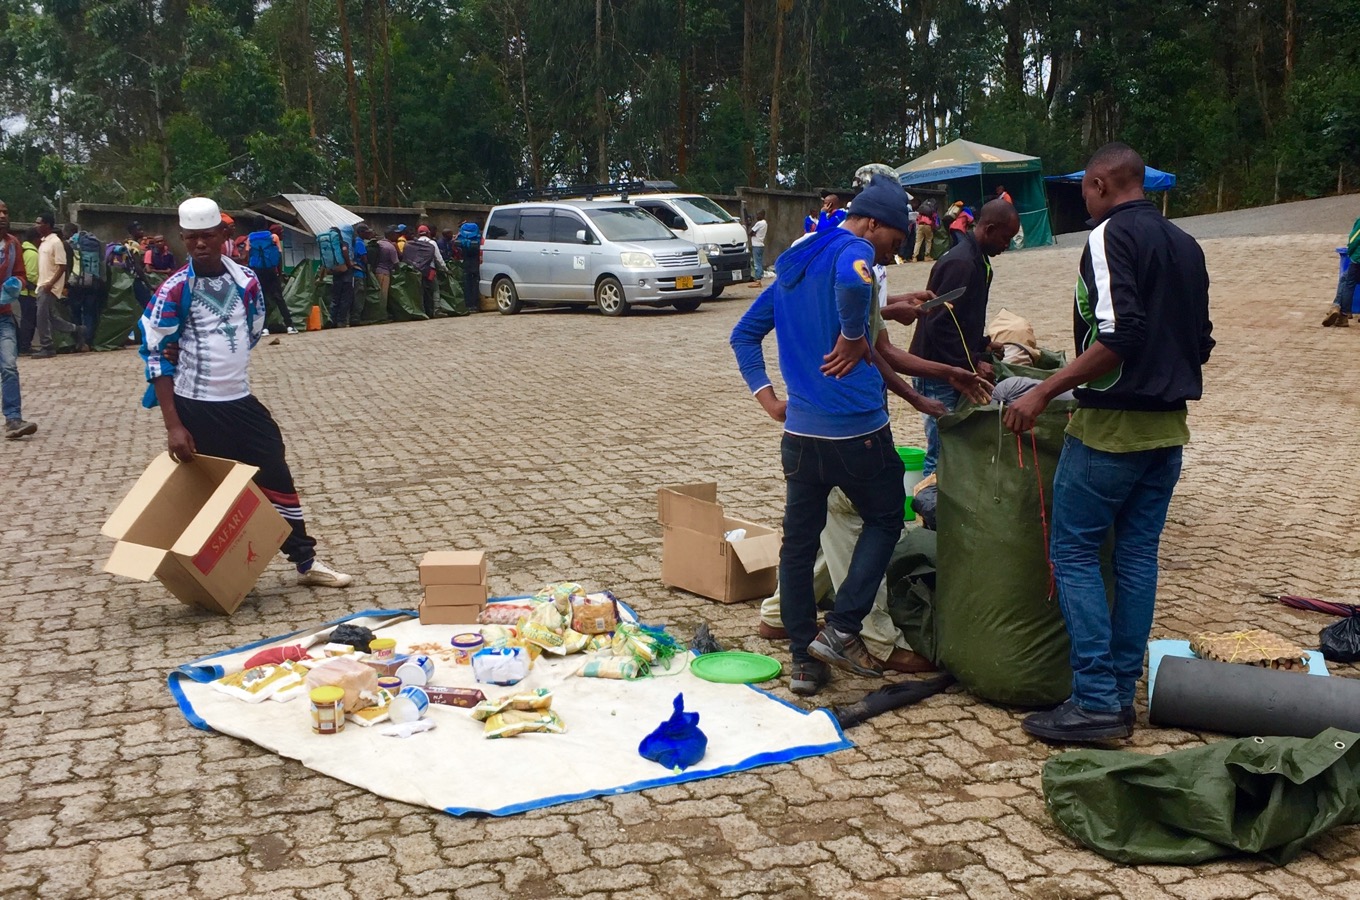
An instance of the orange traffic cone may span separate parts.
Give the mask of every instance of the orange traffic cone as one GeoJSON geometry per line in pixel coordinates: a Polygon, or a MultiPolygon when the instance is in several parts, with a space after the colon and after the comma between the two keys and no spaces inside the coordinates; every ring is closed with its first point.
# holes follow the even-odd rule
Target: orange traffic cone
{"type": "Polygon", "coordinates": [[[309,313],[306,329],[308,332],[319,331],[322,329],[322,324],[321,311],[319,305],[314,304],[309,313]]]}

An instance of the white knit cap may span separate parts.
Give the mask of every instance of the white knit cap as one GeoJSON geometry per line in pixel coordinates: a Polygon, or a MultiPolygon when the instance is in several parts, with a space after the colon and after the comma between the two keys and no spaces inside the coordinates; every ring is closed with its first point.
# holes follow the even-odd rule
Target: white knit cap
{"type": "Polygon", "coordinates": [[[217,227],[222,224],[222,214],[216,202],[209,198],[203,197],[193,197],[179,204],[179,219],[180,227],[186,231],[196,231],[209,230],[217,227]]]}

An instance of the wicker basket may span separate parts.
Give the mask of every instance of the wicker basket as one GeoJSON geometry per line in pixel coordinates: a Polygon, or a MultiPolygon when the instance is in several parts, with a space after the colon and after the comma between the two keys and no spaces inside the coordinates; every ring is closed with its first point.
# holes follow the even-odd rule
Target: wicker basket
{"type": "Polygon", "coordinates": [[[1203,659],[1288,671],[1306,671],[1308,667],[1307,651],[1268,631],[1256,629],[1221,634],[1201,633],[1194,636],[1190,643],[1192,651],[1203,659]]]}

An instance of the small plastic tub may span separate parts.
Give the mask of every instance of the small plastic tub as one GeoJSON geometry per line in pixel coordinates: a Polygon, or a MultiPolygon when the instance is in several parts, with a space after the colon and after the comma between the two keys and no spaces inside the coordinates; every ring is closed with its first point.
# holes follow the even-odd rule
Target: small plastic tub
{"type": "Polygon", "coordinates": [[[462,633],[454,636],[451,640],[455,663],[459,665],[471,665],[472,656],[484,647],[486,642],[483,636],[478,633],[462,633]]]}
{"type": "Polygon", "coordinates": [[[396,644],[395,639],[389,638],[377,638],[370,641],[369,646],[369,653],[377,660],[391,660],[395,654],[396,644]]]}

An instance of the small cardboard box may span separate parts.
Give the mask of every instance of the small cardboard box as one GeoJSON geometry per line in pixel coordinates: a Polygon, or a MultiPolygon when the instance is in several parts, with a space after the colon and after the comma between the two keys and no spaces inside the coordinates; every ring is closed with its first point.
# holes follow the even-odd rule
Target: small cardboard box
{"type": "Polygon", "coordinates": [[[487,580],[487,567],[486,556],[483,551],[427,551],[419,565],[419,576],[421,585],[470,585],[485,584],[487,580]]]}
{"type": "Polygon", "coordinates": [[[167,452],[155,458],[102,528],[102,533],[118,541],[104,568],[106,572],[145,581],[157,578],[180,602],[228,615],[236,610],[290,533],[290,526],[251,481],[258,468],[220,458],[199,456],[187,463],[176,463],[167,452]]]}
{"type": "Polygon", "coordinates": [[[476,625],[482,606],[470,605],[457,606],[443,605],[432,606],[422,601],[418,610],[421,623],[425,625],[476,625]]]}
{"type": "Polygon", "coordinates": [[[658,493],[659,522],[664,526],[662,583],[727,603],[770,596],[776,587],[781,539],[777,531],[758,524],[725,516],[723,506],[717,502],[717,485],[712,483],[662,487],[658,493]],[[747,530],[745,539],[733,542],[726,540],[725,533],[739,528],[747,530]]]}
{"type": "Polygon", "coordinates": [[[474,606],[480,609],[486,604],[488,597],[488,586],[484,584],[432,584],[425,587],[423,604],[427,606],[474,606]]]}

